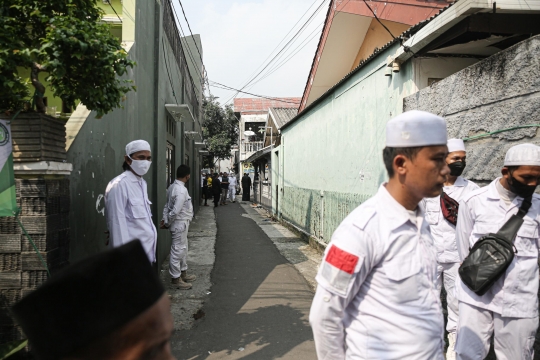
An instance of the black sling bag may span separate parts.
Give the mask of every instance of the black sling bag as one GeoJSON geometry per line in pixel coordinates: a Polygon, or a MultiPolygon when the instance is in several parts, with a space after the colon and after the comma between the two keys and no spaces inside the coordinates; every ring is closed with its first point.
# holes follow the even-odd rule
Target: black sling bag
{"type": "Polygon", "coordinates": [[[480,296],[484,295],[491,287],[504,273],[513,260],[515,247],[513,243],[519,229],[524,222],[523,218],[527,213],[531,205],[531,197],[524,199],[518,212],[509,219],[496,234],[490,233],[482,237],[476,242],[459,268],[459,275],[464,284],[471,290],[480,296]]]}

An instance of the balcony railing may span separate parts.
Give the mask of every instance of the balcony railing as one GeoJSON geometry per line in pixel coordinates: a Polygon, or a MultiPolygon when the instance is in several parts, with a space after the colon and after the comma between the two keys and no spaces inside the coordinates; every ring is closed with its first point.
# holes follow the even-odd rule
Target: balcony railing
{"type": "Polygon", "coordinates": [[[164,12],[163,28],[171,46],[179,67],[183,79],[185,95],[186,97],[184,102],[190,106],[193,116],[197,119],[199,119],[202,103],[198,98],[196,92],[193,77],[192,77],[187,64],[185,54],[177,26],[174,17],[172,6],[169,0],[165,0],[164,12]]]}
{"type": "Polygon", "coordinates": [[[261,150],[263,147],[263,141],[256,141],[254,142],[245,142],[243,151],[247,153],[251,152],[255,152],[261,150]]]}

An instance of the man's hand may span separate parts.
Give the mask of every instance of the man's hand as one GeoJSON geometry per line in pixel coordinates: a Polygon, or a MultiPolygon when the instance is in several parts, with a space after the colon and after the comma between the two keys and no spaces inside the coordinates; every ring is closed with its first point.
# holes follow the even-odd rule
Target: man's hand
{"type": "Polygon", "coordinates": [[[161,220],[160,225],[160,229],[166,229],[169,227],[165,226],[164,220],[161,220]]]}

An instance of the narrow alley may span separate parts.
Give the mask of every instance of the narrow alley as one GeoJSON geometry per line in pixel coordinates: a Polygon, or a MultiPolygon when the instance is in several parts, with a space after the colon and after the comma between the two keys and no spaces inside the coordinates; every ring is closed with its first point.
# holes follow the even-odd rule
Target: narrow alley
{"type": "Polygon", "coordinates": [[[313,295],[312,288],[294,265],[281,254],[273,241],[291,244],[294,251],[288,250],[287,257],[296,263],[308,263],[310,268],[316,268],[316,254],[310,260],[297,248],[303,244],[290,232],[281,230],[281,236],[270,238],[262,228],[273,226],[247,204],[229,203],[229,205],[216,208],[217,234],[215,245],[216,260],[211,276],[210,294],[198,314],[205,315],[195,322],[190,330],[181,330],[175,333],[172,342],[174,355],[179,359],[310,359],[316,358],[312,332],[308,322],[309,309],[313,295]]]}

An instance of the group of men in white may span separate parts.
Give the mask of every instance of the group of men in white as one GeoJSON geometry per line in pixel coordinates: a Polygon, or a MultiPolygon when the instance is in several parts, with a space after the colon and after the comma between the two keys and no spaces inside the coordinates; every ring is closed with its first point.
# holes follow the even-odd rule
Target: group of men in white
{"type": "MultiPolygon", "coordinates": [[[[144,140],[135,140],[126,145],[123,167],[124,172],[109,182],[105,194],[105,210],[110,239],[106,242],[109,247],[118,247],[135,240],[140,240],[150,262],[155,263],[156,257],[157,231],[152,219],[150,206],[152,202],[148,199],[147,184],[143,177],[148,172],[152,160],[150,144],[144,140]]],[[[169,263],[169,272],[171,276],[171,284],[178,289],[189,290],[197,276],[187,273],[188,233],[190,223],[193,217],[193,208],[191,198],[185,185],[190,180],[190,168],[186,165],[180,165],[176,171],[176,180],[167,188],[167,197],[160,225],[160,229],[168,229],[171,233],[172,240],[169,263]]]]}
{"type": "MultiPolygon", "coordinates": [[[[540,147],[526,143],[510,147],[501,166],[501,176],[482,188],[461,176],[466,164],[466,149],[461,139],[448,139],[445,119],[426,112],[410,110],[389,121],[386,126],[386,146],[383,151],[383,159],[389,180],[381,185],[377,193],[347,216],[333,234],[316,277],[318,285],[311,309],[310,318],[318,359],[412,359],[444,360],[445,337],[443,311],[440,295],[443,284],[447,295],[447,320],[448,344],[445,359],[482,360],[487,356],[492,340],[497,360],[533,359],[533,346],[538,325],[538,269],[540,209],[540,197],[534,193],[540,179],[540,147]],[[485,247],[480,257],[478,248],[489,236],[497,238],[515,219],[519,219],[515,234],[507,230],[500,243],[511,243],[513,257],[501,258],[497,246],[485,247]],[[508,262],[495,277],[485,275],[485,266],[501,268],[501,262],[508,262]],[[470,278],[487,278],[481,291],[471,285],[470,278]]],[[[136,239],[140,240],[151,263],[155,262],[157,232],[152,220],[146,184],[143,178],[151,164],[150,145],[142,139],[127,144],[123,173],[110,182],[105,193],[106,215],[112,248],[136,239]]],[[[188,228],[193,215],[191,199],[185,186],[190,177],[190,168],[183,165],[177,169],[177,180],[169,187],[160,227],[171,230],[172,241],[169,271],[174,285],[182,289],[189,289],[195,276],[187,274],[188,228]]]]}
{"type": "Polygon", "coordinates": [[[355,209],[336,229],[326,250],[316,278],[318,285],[310,314],[310,321],[314,334],[318,359],[444,359],[445,338],[443,312],[440,294],[443,283],[447,296],[447,320],[448,343],[446,359],[466,359],[483,360],[487,355],[492,341],[497,359],[506,360],[533,359],[533,346],[538,325],[539,245],[540,197],[534,192],[540,180],[540,147],[526,143],[510,147],[501,166],[501,176],[482,188],[461,176],[466,164],[466,149],[461,139],[448,139],[445,119],[426,112],[409,111],[387,122],[383,160],[390,179],[381,185],[376,195],[355,209]],[[503,258],[492,244],[494,238],[510,244],[514,257],[503,258]],[[501,228],[517,220],[517,233],[506,230],[509,239],[500,239],[501,228]],[[487,284],[480,292],[468,281],[472,276],[487,284]],[[502,269],[487,283],[485,269],[495,268],[502,269]]]}

